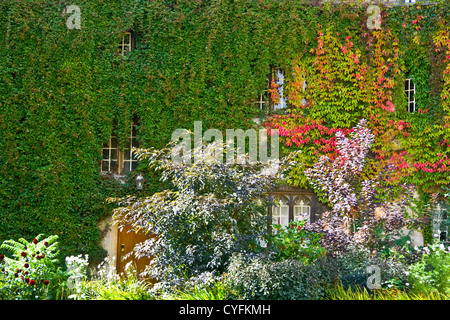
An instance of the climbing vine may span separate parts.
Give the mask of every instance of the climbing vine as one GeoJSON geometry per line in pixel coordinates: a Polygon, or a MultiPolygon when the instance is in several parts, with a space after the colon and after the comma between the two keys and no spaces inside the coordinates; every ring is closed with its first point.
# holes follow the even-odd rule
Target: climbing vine
{"type": "MultiPolygon", "coordinates": [[[[100,245],[101,234],[97,227],[99,219],[109,216],[112,208],[103,199],[135,192],[132,172],[125,185],[99,173],[103,146],[114,129],[121,146],[125,145],[134,114],[140,119],[138,139],[142,147],[163,147],[177,128],[193,129],[194,121],[202,120],[203,129],[251,128],[255,126],[253,119],[261,114],[252,101],[267,89],[267,77],[274,65],[285,70],[289,108],[277,114],[269,113],[264,120],[266,127],[280,128],[283,150],[303,149],[298,162],[310,167],[323,153],[331,156],[335,151],[335,134],[339,131],[348,132],[364,116],[375,136],[368,174],[374,174],[385,164],[395,164],[399,173],[397,179],[406,179],[426,189],[449,183],[449,117],[450,51],[448,26],[449,6],[443,0],[434,5],[381,6],[383,23],[380,30],[367,29],[367,5],[321,3],[317,1],[282,0],[190,1],[157,0],[153,1],[125,0],[3,0],[0,7],[0,240],[26,238],[31,234],[59,235],[62,255],[86,253],[99,259],[105,254],[100,245]],[[404,79],[408,76],[416,83],[417,112],[410,114],[405,111],[404,79]],[[118,44],[126,30],[134,30],[135,50],[123,58],[118,51],[118,44]],[[76,4],[81,10],[80,29],[67,29],[65,7],[76,4]]],[[[149,194],[164,188],[142,165],[137,171],[144,171],[147,180],[143,194],[149,194]]],[[[299,165],[289,176],[288,182],[293,185],[309,187],[299,165]]]]}

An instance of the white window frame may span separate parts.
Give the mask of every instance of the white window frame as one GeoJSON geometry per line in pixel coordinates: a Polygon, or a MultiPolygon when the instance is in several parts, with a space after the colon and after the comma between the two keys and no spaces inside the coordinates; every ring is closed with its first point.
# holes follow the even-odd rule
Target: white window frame
{"type": "Polygon", "coordinates": [[[406,80],[405,78],[405,91],[407,98],[407,111],[411,113],[417,112],[416,111],[416,99],[415,101],[416,86],[413,82],[411,78],[407,78],[406,80]]]}
{"type": "Polygon", "coordinates": [[[121,39],[121,44],[119,45],[120,53],[123,57],[126,57],[133,49],[133,35],[131,31],[126,31],[128,32],[125,32],[121,39]]]}
{"type": "Polygon", "coordinates": [[[273,111],[274,111],[287,108],[287,100],[284,94],[285,75],[283,70],[280,68],[274,68],[274,75],[275,79],[274,80],[277,84],[278,85],[278,89],[277,90],[280,97],[280,99],[278,103],[274,103],[273,107],[273,111]]]}
{"type": "Polygon", "coordinates": [[[104,173],[115,172],[120,169],[119,168],[119,150],[117,138],[113,133],[107,143],[103,145],[102,153],[102,157],[101,172],[104,173]],[[112,162],[116,162],[115,168],[112,168],[112,162]],[[106,149],[108,154],[106,158],[105,153],[106,149]],[[116,142],[114,147],[113,145],[113,141],[115,140],[116,142]],[[106,164],[106,170],[104,170],[104,164],[106,164]],[[115,151],[115,156],[112,155],[113,151],[115,151]]]}
{"type": "Polygon", "coordinates": [[[126,147],[122,151],[118,143],[117,137],[114,133],[114,129],[108,142],[103,145],[102,153],[101,172],[103,174],[115,173],[120,175],[132,171],[136,168],[138,161],[135,156],[132,150],[133,147],[139,147],[137,140],[137,119],[133,119],[133,120],[130,126],[130,134],[128,137],[128,142],[126,147]],[[114,162],[118,162],[114,169],[110,164],[114,162]],[[105,150],[108,150],[108,157],[105,158],[105,150]],[[115,150],[116,157],[112,157],[113,153],[111,150],[115,150]],[[103,168],[105,163],[107,164],[107,168],[103,168]],[[125,159],[125,153],[127,153],[127,159],[125,159]],[[116,141],[113,147],[114,139],[116,141]]]}
{"type": "Polygon", "coordinates": [[[279,199],[280,203],[278,205],[274,204],[272,207],[272,224],[278,224],[287,227],[289,224],[289,206],[285,200],[279,199]],[[286,223],[283,222],[283,219],[285,219],[286,223]],[[283,210],[285,213],[285,215],[283,215],[283,210]]]}
{"type": "Polygon", "coordinates": [[[309,201],[308,200],[301,197],[298,197],[295,202],[293,208],[294,212],[294,221],[301,221],[303,220],[310,221],[311,217],[311,206],[309,201]],[[304,212],[307,211],[306,213],[304,212]]]}
{"type": "Polygon", "coordinates": [[[137,124],[133,122],[130,129],[131,130],[130,135],[128,139],[129,144],[129,148],[127,144],[127,146],[123,151],[123,171],[126,172],[131,172],[137,167],[138,161],[135,156],[134,152],[132,150],[133,147],[137,148],[139,146],[137,142],[137,127],[136,129],[137,124]]]}

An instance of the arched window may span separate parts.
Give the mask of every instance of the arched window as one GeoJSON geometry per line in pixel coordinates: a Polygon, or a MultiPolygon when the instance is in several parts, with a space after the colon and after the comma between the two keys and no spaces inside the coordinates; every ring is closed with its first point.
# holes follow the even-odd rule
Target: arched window
{"type": "Polygon", "coordinates": [[[284,226],[288,226],[289,224],[289,206],[288,199],[282,198],[277,198],[276,201],[277,202],[272,208],[272,224],[279,224],[284,226]]]}
{"type": "Polygon", "coordinates": [[[311,204],[309,199],[306,197],[298,196],[294,201],[293,212],[294,210],[294,221],[299,221],[303,220],[310,221],[311,204]]]}

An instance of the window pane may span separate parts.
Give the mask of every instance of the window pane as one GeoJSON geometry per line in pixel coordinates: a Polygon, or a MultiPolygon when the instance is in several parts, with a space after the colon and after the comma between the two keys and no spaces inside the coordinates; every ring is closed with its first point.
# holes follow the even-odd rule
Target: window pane
{"type": "Polygon", "coordinates": [[[130,161],[124,161],[124,165],[123,169],[124,173],[126,173],[130,172],[130,161]]]}
{"type": "Polygon", "coordinates": [[[130,160],[130,155],[131,151],[128,149],[124,149],[123,154],[124,152],[124,159],[125,161],[130,160]]]}
{"type": "Polygon", "coordinates": [[[118,169],[118,161],[116,160],[112,160],[110,163],[110,171],[113,172],[117,171],[118,169]]]}
{"type": "Polygon", "coordinates": [[[287,227],[289,224],[289,207],[285,206],[281,207],[281,219],[280,224],[287,227]]]}
{"type": "Polygon", "coordinates": [[[105,159],[109,159],[109,149],[103,149],[103,153],[102,158],[105,159]]]}
{"type": "Polygon", "coordinates": [[[302,201],[301,200],[299,205],[294,205],[294,220],[297,221],[304,220],[309,221],[310,219],[310,207],[307,205],[302,201]]]}
{"type": "Polygon", "coordinates": [[[138,164],[138,162],[136,161],[132,161],[131,164],[132,165],[131,170],[135,170],[137,168],[138,164]]]}
{"type": "Polygon", "coordinates": [[[113,160],[117,160],[118,158],[118,149],[111,149],[110,152],[110,159],[113,160]]]}
{"type": "Polygon", "coordinates": [[[101,171],[104,172],[108,172],[109,170],[109,161],[102,161],[102,167],[101,171]]]}

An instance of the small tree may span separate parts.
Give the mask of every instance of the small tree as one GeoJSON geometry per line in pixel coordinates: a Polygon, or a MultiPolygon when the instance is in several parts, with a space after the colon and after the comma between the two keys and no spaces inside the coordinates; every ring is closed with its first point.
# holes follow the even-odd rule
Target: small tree
{"type": "MultiPolygon", "coordinates": [[[[366,165],[366,158],[375,137],[366,126],[366,120],[362,119],[348,136],[338,130],[336,134],[336,140],[337,156],[333,159],[327,156],[322,156],[313,168],[305,170],[306,175],[314,187],[315,191],[328,200],[331,210],[325,213],[322,219],[311,229],[325,231],[325,235],[329,235],[339,239],[341,244],[363,244],[369,246],[379,241],[382,237],[386,240],[393,240],[394,231],[398,231],[408,224],[406,208],[412,196],[413,188],[407,185],[399,185],[396,189],[386,183],[394,172],[390,167],[383,168],[374,179],[365,179],[364,169],[366,165]]],[[[339,249],[345,247],[340,245],[339,249]]]]}
{"type": "Polygon", "coordinates": [[[250,162],[247,157],[240,163],[229,164],[218,162],[216,155],[204,151],[201,160],[193,163],[181,163],[172,160],[171,155],[177,146],[171,145],[163,150],[136,150],[140,160],[146,159],[157,170],[162,171],[162,180],[171,180],[174,190],[166,190],[145,198],[127,197],[123,199],[110,199],[119,202],[123,206],[115,210],[114,219],[121,224],[128,223],[135,228],[157,236],[137,245],[135,250],[136,257],[148,256],[154,257],[144,273],[165,282],[181,281],[205,272],[215,272],[219,275],[224,271],[233,252],[238,252],[257,245],[257,241],[266,232],[268,224],[267,203],[268,193],[283,176],[284,169],[289,162],[290,157],[282,161],[271,161],[267,164],[259,162],[250,162]]]}

